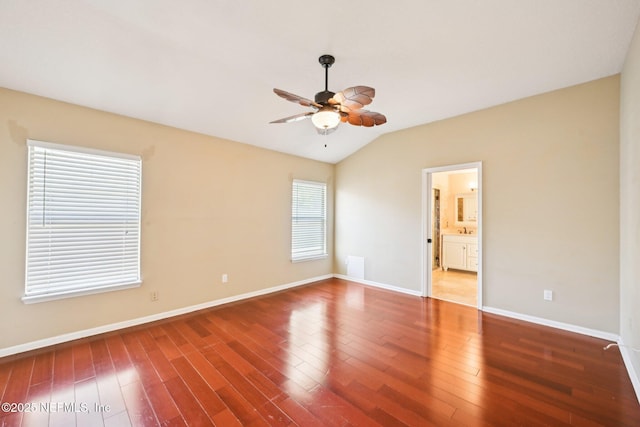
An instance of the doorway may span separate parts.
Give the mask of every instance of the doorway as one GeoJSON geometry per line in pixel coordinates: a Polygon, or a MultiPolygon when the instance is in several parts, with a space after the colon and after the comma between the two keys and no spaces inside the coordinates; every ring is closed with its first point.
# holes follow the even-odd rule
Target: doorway
{"type": "Polygon", "coordinates": [[[482,309],[482,162],[469,163],[424,169],[422,190],[423,198],[423,229],[424,243],[422,295],[472,306],[482,309]]]}

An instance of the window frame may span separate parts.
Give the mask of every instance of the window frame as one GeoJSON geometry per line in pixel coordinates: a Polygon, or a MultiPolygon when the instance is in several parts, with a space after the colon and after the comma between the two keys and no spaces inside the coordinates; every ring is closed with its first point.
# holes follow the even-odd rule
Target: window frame
{"type": "Polygon", "coordinates": [[[141,265],[142,161],[141,156],[27,139],[28,152],[26,217],[25,273],[23,302],[27,304],[138,287],[142,284],[141,265]],[[85,260],[87,250],[79,240],[87,238],[94,245],[98,242],[116,244],[111,251],[93,246],[88,249],[97,251],[97,267],[78,264],[77,260],[85,260]],[[65,245],[76,250],[75,254],[61,253],[64,238],[72,242],[65,245]],[[105,234],[113,230],[122,235],[109,238],[101,237],[100,233],[105,234]],[[65,188],[47,189],[47,179],[51,188],[54,181],[61,183],[65,188]],[[67,279],[55,279],[55,273],[66,276],[73,270],[77,272],[67,279]],[[56,196],[55,207],[46,207],[46,201],[56,196]],[[109,178],[113,173],[126,175],[126,177],[109,178]],[[58,164],[47,169],[47,160],[58,164]],[[98,189],[105,184],[108,196],[98,189]],[[40,215],[43,226],[38,226],[36,220],[40,215]],[[85,217],[74,222],[73,215],[85,217]],[[124,204],[126,213],[117,212],[124,204]],[[45,267],[38,267],[37,262],[45,262],[45,267]],[[81,192],[83,183],[84,189],[91,188],[85,193],[81,192]],[[118,261],[106,261],[107,256],[118,261]],[[126,190],[115,191],[118,186],[126,190]],[[104,231],[106,225],[110,227],[108,232],[104,231]],[[41,237],[45,237],[43,250],[42,241],[41,237]],[[108,269],[118,273],[107,273],[108,269]],[[68,233],[63,238],[60,233],[68,233]],[[86,213],[91,210],[96,214],[86,213]]]}
{"type": "Polygon", "coordinates": [[[327,239],[327,183],[323,182],[305,180],[297,179],[293,179],[291,190],[291,235],[290,258],[293,263],[322,259],[328,258],[327,239]],[[321,248],[314,250],[310,247],[307,248],[306,253],[301,253],[304,251],[295,251],[296,240],[295,231],[296,221],[303,217],[296,215],[296,209],[299,202],[299,196],[297,201],[295,196],[300,193],[296,186],[311,188],[321,189],[322,195],[322,215],[318,216],[306,217],[309,218],[315,218],[316,221],[321,221],[321,225],[322,241],[321,248]]]}

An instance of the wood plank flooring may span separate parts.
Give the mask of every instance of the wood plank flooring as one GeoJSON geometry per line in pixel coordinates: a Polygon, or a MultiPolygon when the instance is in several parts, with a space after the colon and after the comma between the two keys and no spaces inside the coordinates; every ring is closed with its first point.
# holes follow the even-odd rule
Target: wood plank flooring
{"type": "Polygon", "coordinates": [[[385,291],[337,279],[331,279],[303,287],[24,354],[0,359],[0,426],[207,426],[544,426],[640,426],[640,408],[617,347],[604,352],[605,341],[479,312],[474,308],[432,299],[424,299],[385,291]]]}

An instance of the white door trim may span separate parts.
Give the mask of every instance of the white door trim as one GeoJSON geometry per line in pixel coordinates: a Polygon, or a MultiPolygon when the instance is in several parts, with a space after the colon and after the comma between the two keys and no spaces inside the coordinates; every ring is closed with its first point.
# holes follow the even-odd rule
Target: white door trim
{"type": "Polygon", "coordinates": [[[433,259],[432,252],[432,245],[438,242],[428,243],[428,239],[432,239],[432,226],[431,222],[432,210],[432,173],[455,171],[463,169],[477,169],[478,186],[477,190],[478,194],[478,229],[477,229],[478,241],[477,309],[482,309],[483,305],[483,288],[482,283],[483,273],[483,208],[482,185],[482,161],[429,168],[422,169],[422,221],[421,246],[422,250],[421,259],[422,272],[421,279],[421,295],[425,297],[431,296],[432,270],[433,259]]]}

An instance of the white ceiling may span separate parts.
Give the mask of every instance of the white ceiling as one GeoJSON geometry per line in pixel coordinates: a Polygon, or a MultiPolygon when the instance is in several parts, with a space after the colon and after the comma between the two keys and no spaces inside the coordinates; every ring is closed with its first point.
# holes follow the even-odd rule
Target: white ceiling
{"type": "Polygon", "coordinates": [[[640,13],[640,0],[393,0],[317,0],[242,0],[0,0],[0,86],[314,159],[336,163],[383,134],[619,73],[640,13]],[[388,123],[371,129],[343,124],[331,136],[318,136],[309,120],[286,124],[268,124],[273,120],[306,111],[304,107],[277,97],[271,90],[276,87],[309,98],[324,88],[324,72],[317,58],[326,53],[336,56],[336,63],[329,71],[329,89],[335,92],[356,84],[376,87],[376,97],[368,109],[386,114],[388,123]]]}

